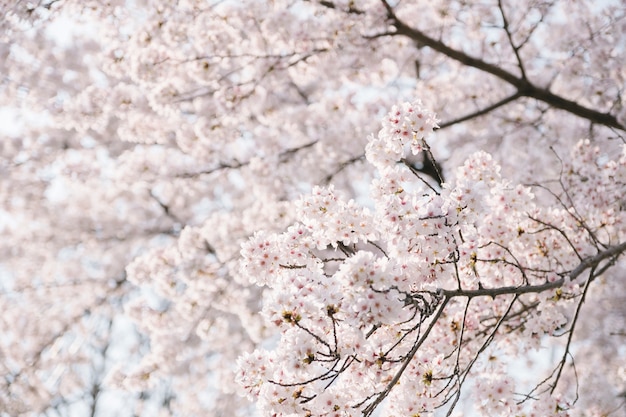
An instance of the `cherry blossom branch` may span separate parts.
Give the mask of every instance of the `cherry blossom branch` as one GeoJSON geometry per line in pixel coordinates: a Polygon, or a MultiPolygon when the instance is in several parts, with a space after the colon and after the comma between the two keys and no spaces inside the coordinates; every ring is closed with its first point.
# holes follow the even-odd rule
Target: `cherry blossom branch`
{"type": "Polygon", "coordinates": [[[589,272],[589,277],[586,282],[583,290],[582,295],[576,307],[575,313],[572,320],[572,323],[568,332],[568,337],[565,349],[562,357],[559,363],[557,372],[554,383],[550,391],[551,395],[554,392],[557,386],[565,364],[567,359],[567,356],[570,355],[570,348],[574,332],[575,327],[577,323],[579,315],[589,289],[590,284],[594,277],[595,269],[594,265],[589,272]]]}
{"type": "Polygon", "coordinates": [[[127,281],[123,280],[117,281],[115,286],[107,289],[108,293],[94,299],[92,304],[87,305],[65,322],[61,328],[45,340],[35,352],[29,357],[30,361],[11,375],[11,380],[7,380],[9,386],[14,383],[19,379],[23,377],[23,374],[26,369],[36,369],[43,358],[45,351],[53,345],[57,341],[69,333],[70,329],[80,322],[81,318],[87,315],[91,315],[94,310],[104,305],[105,306],[111,301],[107,296],[115,295],[119,295],[122,284],[127,281]]]}
{"type": "MultiPolygon", "coordinates": [[[[606,245],[600,242],[583,217],[579,212],[579,210],[563,181],[564,175],[564,164],[562,159],[552,146],[550,149],[554,154],[560,163],[560,170],[558,182],[569,204],[566,204],[561,197],[551,190],[546,186],[539,184],[534,184],[534,186],[544,189],[557,200],[557,201],[579,225],[587,231],[589,237],[595,244],[606,248],[606,245]]],[[[563,232],[555,228],[558,231],[564,236],[565,236],[563,232]]],[[[568,242],[573,247],[569,239],[568,242]]],[[[538,222],[539,220],[532,219],[538,222]]]]}
{"type": "Polygon", "coordinates": [[[529,219],[547,228],[542,230],[550,229],[548,230],[553,230],[560,234],[567,242],[569,246],[581,262],[583,259],[576,248],[567,235],[563,230],[547,222],[537,218],[529,215],[529,219]]]}
{"type": "MultiPolygon", "coordinates": [[[[194,178],[203,175],[209,175],[224,170],[232,170],[241,168],[250,164],[250,161],[239,162],[238,160],[232,163],[227,163],[223,162],[212,168],[205,170],[185,173],[177,175],[178,178],[194,178]]],[[[283,150],[278,156],[279,162],[284,163],[288,161],[290,157],[291,157],[301,150],[307,149],[315,145],[319,141],[313,141],[303,145],[283,150]]]]}
{"type": "Polygon", "coordinates": [[[509,23],[503,8],[502,0],[498,0],[498,6],[503,22],[503,28],[505,32],[510,45],[516,57],[520,71],[522,79],[527,79],[525,69],[521,58],[519,53],[520,47],[515,44],[513,40],[512,34],[509,28],[509,23]]]}
{"type": "Polygon", "coordinates": [[[311,147],[317,144],[319,140],[315,140],[300,146],[292,148],[289,148],[281,152],[279,156],[279,161],[282,163],[286,162],[291,156],[300,151],[311,147]]]}
{"type": "Polygon", "coordinates": [[[414,167],[413,166],[407,159],[402,159],[401,161],[404,165],[408,167],[411,172],[412,173],[425,185],[432,191],[436,194],[438,195],[441,193],[437,190],[427,181],[420,175],[420,171],[414,167]]]}
{"type": "Polygon", "coordinates": [[[247,165],[249,165],[250,161],[240,162],[237,161],[233,163],[225,163],[223,162],[212,168],[205,170],[198,171],[194,172],[189,172],[177,175],[178,178],[194,178],[203,175],[207,175],[224,170],[231,169],[237,169],[247,165]]]}
{"type": "Polygon", "coordinates": [[[439,129],[443,129],[484,115],[489,113],[507,104],[516,100],[522,96],[517,90],[515,93],[509,96],[504,98],[497,102],[491,105],[477,111],[441,124],[440,123],[439,129]]]}
{"type": "Polygon", "coordinates": [[[329,48],[315,48],[309,51],[293,51],[288,53],[272,54],[254,54],[250,53],[228,54],[219,55],[219,54],[197,56],[193,58],[181,60],[177,61],[182,63],[186,62],[199,61],[213,59],[231,59],[244,58],[263,59],[267,60],[274,59],[281,59],[297,57],[296,61],[292,61],[292,63],[300,62],[303,58],[307,58],[317,53],[327,52],[329,48]]]}
{"type": "Polygon", "coordinates": [[[511,286],[492,288],[480,288],[476,290],[443,290],[445,298],[466,297],[470,298],[486,296],[493,297],[510,294],[516,294],[518,295],[530,293],[539,293],[565,285],[567,279],[573,281],[585,271],[590,268],[595,268],[604,260],[621,255],[626,249],[626,242],[610,247],[594,256],[585,259],[574,269],[568,274],[555,281],[537,285],[511,286]]]}
{"type": "Polygon", "coordinates": [[[365,160],[365,153],[357,155],[339,164],[335,171],[327,175],[322,182],[324,184],[329,184],[333,178],[335,176],[341,172],[349,166],[359,161],[365,160]]]}
{"type": "Polygon", "coordinates": [[[594,123],[621,130],[626,131],[626,126],[619,122],[613,114],[599,112],[583,106],[573,101],[557,95],[548,90],[536,86],[523,77],[519,77],[498,66],[474,57],[448,46],[443,42],[430,37],[423,32],[408,25],[396,16],[391,5],[385,0],[381,0],[387,11],[388,17],[395,30],[394,32],[386,32],[377,36],[394,36],[398,35],[405,36],[467,66],[483,71],[496,77],[515,87],[519,96],[530,97],[543,102],[555,108],[563,110],[590,121],[594,123]]]}
{"type": "Polygon", "coordinates": [[[301,381],[286,383],[275,381],[269,378],[268,382],[279,386],[286,387],[292,387],[305,385],[320,380],[324,380],[328,378],[333,378],[341,372],[344,368],[342,366],[341,370],[335,371],[335,369],[341,360],[338,358],[333,361],[333,365],[325,372],[319,375],[312,377],[309,379],[301,381]]]}
{"type": "MultiPolygon", "coordinates": [[[[518,300],[519,294],[515,294],[513,298],[507,307],[507,308],[495,325],[493,326],[492,330],[479,349],[473,356],[469,364],[465,368],[462,373],[462,377],[460,379],[455,401],[448,411],[445,417],[449,417],[452,413],[454,409],[454,405],[460,396],[460,392],[463,385],[470,372],[471,369],[478,359],[480,355],[492,342],[501,326],[504,322],[516,301],[518,300]]],[[[472,300],[468,299],[468,304],[472,300]]],[[[443,405],[448,401],[444,401],[443,405]]]]}
{"type": "Polygon", "coordinates": [[[421,139],[424,155],[424,159],[422,171],[428,175],[434,178],[440,186],[444,183],[444,178],[440,166],[436,160],[429,145],[425,139],[421,139]]]}
{"type": "MultiPolygon", "coordinates": [[[[350,1],[348,7],[347,12],[352,14],[356,14],[359,15],[364,13],[363,11],[355,7],[352,1],[350,1]]],[[[332,9],[336,9],[337,7],[335,3],[331,1],[324,0],[320,0],[319,3],[323,6],[332,9]]]]}
{"type": "MultiPolygon", "coordinates": [[[[540,302],[536,301],[528,305],[525,304],[519,297],[516,301],[523,307],[513,312],[509,312],[506,317],[506,322],[519,317],[519,321],[514,325],[508,325],[507,330],[510,333],[525,325],[527,320],[528,315],[540,305],[540,302]]],[[[485,325],[485,329],[477,332],[475,337],[469,340],[476,340],[480,336],[486,335],[489,329],[490,329],[494,326],[484,323],[488,321],[495,320],[497,322],[501,319],[502,315],[491,315],[480,320],[481,324],[485,325]]]]}
{"type": "MultiPolygon", "coordinates": [[[[107,356],[111,343],[109,339],[102,348],[99,353],[102,358],[102,363],[98,367],[95,363],[93,369],[94,375],[90,392],[92,401],[90,407],[90,417],[96,417],[99,404],[102,397],[103,379],[105,372],[105,365],[107,360],[107,356]]],[[[107,332],[109,336],[112,333],[113,321],[112,317],[107,319],[107,332]]]]}
{"type": "Polygon", "coordinates": [[[439,306],[437,311],[431,320],[428,327],[422,336],[416,342],[406,356],[400,368],[382,392],[377,395],[375,400],[364,409],[362,413],[364,417],[371,416],[380,403],[385,399],[396,385],[417,352],[429,335],[432,329],[439,320],[439,319],[451,298],[449,297],[445,297],[439,306]]]}
{"type": "Polygon", "coordinates": [[[164,202],[155,194],[153,189],[149,189],[148,193],[150,197],[157,202],[157,203],[161,208],[166,216],[175,222],[180,224],[184,223],[173,213],[172,214],[171,208],[169,205],[164,202]]]}
{"type": "Polygon", "coordinates": [[[456,376],[456,383],[457,387],[456,391],[448,400],[444,400],[442,405],[446,403],[450,399],[454,398],[452,403],[449,409],[454,409],[456,404],[460,398],[461,388],[462,383],[459,377],[461,368],[460,365],[461,348],[462,348],[464,341],[464,335],[465,333],[467,316],[471,299],[467,299],[464,309],[460,329],[460,333],[457,344],[456,353],[454,372],[454,376],[456,376]]]}

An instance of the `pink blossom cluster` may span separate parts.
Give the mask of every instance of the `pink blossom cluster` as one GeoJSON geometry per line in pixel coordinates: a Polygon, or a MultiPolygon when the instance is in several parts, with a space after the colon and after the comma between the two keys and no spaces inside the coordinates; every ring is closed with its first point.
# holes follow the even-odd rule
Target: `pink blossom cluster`
{"type": "Polygon", "coordinates": [[[625,407],[626,375],[626,297],[624,292],[626,75],[623,58],[626,11],[621,1],[310,0],[234,1],[180,0],[43,0],[0,2],[0,306],[0,414],[15,416],[50,415],[225,416],[275,415],[457,415],[475,406],[477,415],[594,416],[618,415],[625,407]],[[424,101],[398,103],[418,94],[424,101]]]}
{"type": "MultiPolygon", "coordinates": [[[[508,362],[503,352],[523,352],[538,347],[542,336],[557,334],[571,322],[582,287],[570,274],[584,257],[595,253],[590,231],[572,213],[572,205],[540,209],[530,188],[503,179],[493,158],[485,152],[475,153],[457,170],[454,181],[435,189],[402,163],[402,150],[390,151],[404,135],[388,129],[390,119],[402,108],[410,115],[420,102],[395,107],[384,120],[384,127],[368,147],[368,157],[376,164],[376,151],[386,159],[372,185],[373,213],[337,196],[332,187],[315,189],[298,203],[298,222],[282,233],[257,233],[242,249],[241,273],[258,285],[266,285],[262,310],[267,323],[281,333],[273,348],[261,348],[239,358],[238,381],[264,414],[287,415],[369,415],[377,407],[384,410],[383,415],[425,415],[459,397],[464,379],[471,374],[481,395],[476,405],[479,410],[494,410],[499,415],[518,415],[527,411],[539,415],[566,415],[572,400],[546,392],[516,399],[515,381],[507,377],[503,366],[508,362]],[[498,367],[482,363],[486,348],[498,367]],[[549,287],[561,279],[561,286],[549,287]]],[[[623,159],[605,164],[611,175],[625,175],[623,159]]],[[[612,221],[603,222],[603,232],[615,239],[621,234],[612,221]]],[[[618,201],[602,209],[612,214],[618,201]]]]}
{"type": "Polygon", "coordinates": [[[406,102],[401,105],[395,105],[383,120],[382,127],[377,138],[371,138],[366,148],[366,154],[370,162],[379,169],[386,165],[402,159],[410,152],[415,155],[422,151],[424,138],[437,127],[438,120],[433,112],[423,107],[422,102],[418,100],[411,103],[406,102]]]}

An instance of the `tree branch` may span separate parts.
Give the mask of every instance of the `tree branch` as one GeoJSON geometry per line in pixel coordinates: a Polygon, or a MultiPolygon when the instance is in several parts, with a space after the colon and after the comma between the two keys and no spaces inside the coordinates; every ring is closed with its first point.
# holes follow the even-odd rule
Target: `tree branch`
{"type": "Polygon", "coordinates": [[[557,386],[568,356],[570,353],[570,349],[571,343],[573,339],[574,330],[576,326],[581,309],[584,302],[589,289],[590,283],[594,277],[595,267],[592,267],[589,273],[589,278],[586,282],[583,291],[582,295],[576,307],[575,313],[569,331],[567,342],[561,361],[559,362],[558,369],[555,379],[554,384],[550,390],[550,394],[553,394],[557,386]]]}
{"type": "Polygon", "coordinates": [[[612,246],[590,258],[584,260],[566,276],[555,281],[537,285],[513,286],[490,288],[480,288],[476,290],[465,290],[461,289],[453,290],[443,290],[445,298],[462,297],[466,297],[471,298],[484,296],[495,297],[500,295],[513,294],[540,293],[552,289],[558,288],[565,284],[566,279],[573,281],[587,269],[597,267],[603,261],[610,258],[621,255],[626,249],[626,241],[618,245],[612,246]]]}
{"type": "Polygon", "coordinates": [[[513,40],[513,36],[510,30],[508,20],[506,16],[502,2],[502,0],[498,0],[498,6],[503,22],[503,28],[507,36],[510,45],[516,57],[520,71],[522,79],[527,79],[525,69],[519,51],[520,47],[516,45],[513,40]]]}
{"type": "Polygon", "coordinates": [[[496,77],[515,87],[519,96],[529,97],[543,102],[555,108],[563,110],[588,120],[594,123],[621,130],[626,132],[626,127],[619,122],[615,116],[608,113],[604,113],[582,106],[575,102],[564,98],[553,93],[546,89],[539,88],[523,77],[519,77],[496,65],[471,56],[461,51],[452,48],[440,41],[430,37],[423,32],[408,25],[398,18],[393,11],[393,7],[388,4],[386,0],[381,0],[386,9],[390,23],[396,28],[395,32],[385,33],[390,36],[399,35],[405,36],[467,66],[483,71],[496,77]]]}
{"type": "Polygon", "coordinates": [[[445,309],[450,298],[446,297],[445,296],[435,315],[431,320],[428,327],[425,332],[412,348],[406,356],[402,365],[383,391],[379,394],[377,396],[375,400],[363,410],[363,417],[371,416],[374,411],[378,406],[388,395],[398,382],[419,348],[430,334],[430,332],[439,319],[445,309]]]}
{"type": "Polygon", "coordinates": [[[443,129],[451,126],[486,114],[513,101],[523,96],[519,92],[515,92],[514,94],[504,98],[501,100],[489,106],[475,112],[466,115],[456,119],[451,120],[440,125],[438,129],[443,129]]]}

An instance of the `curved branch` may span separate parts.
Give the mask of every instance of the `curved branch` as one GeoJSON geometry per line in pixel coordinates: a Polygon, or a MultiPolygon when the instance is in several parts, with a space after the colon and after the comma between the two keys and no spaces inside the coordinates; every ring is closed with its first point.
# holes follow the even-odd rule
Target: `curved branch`
{"type": "Polygon", "coordinates": [[[381,0],[386,9],[389,20],[395,31],[383,34],[391,36],[399,35],[406,36],[418,43],[429,47],[442,54],[467,66],[483,71],[496,77],[515,87],[520,96],[529,97],[543,102],[555,108],[563,110],[597,124],[621,130],[626,132],[626,126],[620,123],[615,116],[608,113],[599,112],[557,95],[548,90],[536,86],[526,79],[509,72],[498,66],[487,62],[450,47],[440,41],[430,37],[423,32],[408,25],[398,18],[386,0],[381,0]]]}
{"type": "Polygon", "coordinates": [[[590,283],[594,277],[595,267],[592,267],[589,273],[589,278],[586,282],[583,291],[582,295],[576,307],[575,313],[572,320],[565,349],[561,361],[559,362],[557,374],[556,375],[554,384],[551,389],[549,393],[553,394],[558,384],[561,375],[565,365],[568,355],[571,355],[570,350],[571,343],[573,338],[574,332],[582,306],[586,298],[589,288],[590,283]]]}
{"type": "Polygon", "coordinates": [[[328,184],[332,181],[333,177],[341,172],[349,166],[357,162],[365,159],[365,153],[362,153],[351,158],[339,164],[334,171],[326,176],[322,181],[323,184],[328,184]]]}
{"type": "MultiPolygon", "coordinates": [[[[626,241],[618,245],[612,246],[590,258],[586,258],[575,268],[570,273],[555,281],[537,285],[513,286],[490,288],[480,288],[476,290],[465,290],[461,289],[451,290],[442,290],[446,299],[456,297],[466,297],[471,298],[484,296],[495,297],[501,295],[514,294],[519,295],[529,293],[540,293],[552,289],[558,288],[565,284],[568,279],[572,281],[582,274],[585,270],[596,267],[604,260],[618,256],[626,251],[626,241]]],[[[604,267],[600,270],[604,272],[604,267]]]]}
{"type": "Polygon", "coordinates": [[[525,69],[519,51],[520,47],[515,44],[513,40],[513,36],[510,30],[510,26],[503,7],[502,0],[498,0],[498,6],[503,22],[503,28],[509,41],[509,43],[516,57],[522,78],[527,80],[525,69]]]}
{"type": "Polygon", "coordinates": [[[514,94],[504,98],[501,100],[489,106],[475,112],[466,115],[456,119],[451,120],[440,125],[438,129],[443,129],[462,122],[475,118],[479,117],[488,113],[513,101],[523,96],[519,92],[515,92],[514,94]]]}
{"type": "Polygon", "coordinates": [[[380,394],[378,394],[375,400],[363,410],[363,417],[371,416],[374,411],[378,406],[389,394],[396,385],[416,353],[426,339],[430,334],[430,332],[439,319],[445,309],[450,298],[449,297],[445,297],[431,321],[425,332],[412,348],[406,356],[402,365],[391,380],[380,394]]]}

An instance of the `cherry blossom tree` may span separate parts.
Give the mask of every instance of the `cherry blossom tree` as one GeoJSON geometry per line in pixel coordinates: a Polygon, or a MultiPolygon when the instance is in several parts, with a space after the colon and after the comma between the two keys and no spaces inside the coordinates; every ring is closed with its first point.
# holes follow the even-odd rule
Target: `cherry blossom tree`
{"type": "Polygon", "coordinates": [[[153,415],[400,416],[437,415],[602,416],[623,412],[626,387],[624,252],[626,248],[625,54],[626,8],[621,1],[460,0],[430,1],[349,0],[200,1],[47,0],[0,3],[0,103],[14,119],[2,130],[0,176],[0,297],[3,307],[0,344],[0,415],[153,415]]]}

